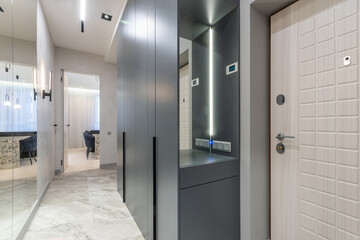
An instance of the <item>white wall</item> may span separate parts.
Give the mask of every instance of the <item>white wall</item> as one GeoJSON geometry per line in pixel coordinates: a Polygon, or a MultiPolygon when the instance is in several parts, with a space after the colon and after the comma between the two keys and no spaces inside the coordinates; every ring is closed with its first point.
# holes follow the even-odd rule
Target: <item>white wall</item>
{"type": "Polygon", "coordinates": [[[49,77],[50,73],[54,68],[54,55],[55,51],[53,41],[42,9],[40,1],[38,1],[37,8],[38,13],[37,16],[37,58],[38,76],[37,80],[38,90],[38,96],[37,100],[38,104],[38,131],[37,129],[38,137],[38,182],[37,180],[38,188],[38,195],[40,195],[54,176],[54,151],[55,133],[53,125],[54,121],[54,106],[53,102],[50,102],[48,96],[46,99],[42,99],[40,93],[42,89],[49,90],[49,77]]]}
{"type": "Polygon", "coordinates": [[[0,36],[0,51],[1,55],[0,60],[3,61],[12,62],[31,66],[35,66],[37,65],[36,46],[36,42],[27,41],[18,39],[14,39],[4,36],[0,36]]]}
{"type": "Polygon", "coordinates": [[[190,69],[189,64],[182,67],[179,71],[180,76],[179,79],[179,95],[180,99],[179,104],[179,120],[180,128],[179,126],[180,132],[179,130],[180,137],[179,135],[180,141],[180,150],[187,149],[192,149],[192,90],[190,77],[189,73],[190,69]]]}
{"type": "MultiPolygon", "coordinates": [[[[61,69],[71,72],[87,74],[100,75],[100,133],[100,165],[104,165],[116,163],[117,141],[117,122],[116,107],[117,73],[115,64],[105,63],[103,56],[96,55],[77,51],[55,47],[55,76],[54,81],[56,109],[56,123],[60,126],[64,126],[62,111],[62,98],[61,100],[62,85],[60,79],[61,69]],[[109,131],[111,135],[107,135],[109,131]]],[[[57,137],[56,142],[56,169],[61,170],[61,160],[63,143],[61,138],[57,137]]]]}

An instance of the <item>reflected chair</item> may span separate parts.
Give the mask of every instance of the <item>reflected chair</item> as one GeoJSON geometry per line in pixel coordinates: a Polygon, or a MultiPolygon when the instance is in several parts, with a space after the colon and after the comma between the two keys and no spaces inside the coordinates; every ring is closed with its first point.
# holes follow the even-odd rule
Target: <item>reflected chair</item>
{"type": "Polygon", "coordinates": [[[84,139],[86,147],[87,147],[86,154],[87,159],[88,159],[90,151],[95,148],[95,137],[92,135],[85,132],[83,132],[84,139]]]}
{"type": "MultiPolygon", "coordinates": [[[[85,130],[85,133],[87,133],[93,136],[93,133],[91,131],[85,130]]],[[[90,152],[95,152],[95,147],[92,147],[90,150],[90,152]]]]}
{"type": "Polygon", "coordinates": [[[20,154],[23,153],[27,153],[30,160],[31,165],[33,164],[32,161],[32,156],[37,163],[37,160],[35,156],[35,152],[37,151],[37,136],[36,134],[32,136],[25,139],[23,139],[19,141],[20,145],[20,154]]]}

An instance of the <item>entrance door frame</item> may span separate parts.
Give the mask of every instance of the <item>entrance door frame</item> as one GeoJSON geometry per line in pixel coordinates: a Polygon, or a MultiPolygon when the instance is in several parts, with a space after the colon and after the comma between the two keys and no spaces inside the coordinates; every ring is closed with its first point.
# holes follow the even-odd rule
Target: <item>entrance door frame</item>
{"type": "Polygon", "coordinates": [[[270,168],[269,164],[270,160],[270,148],[269,144],[270,134],[269,111],[270,57],[269,53],[270,47],[269,39],[270,33],[270,16],[282,9],[296,2],[296,0],[280,0],[275,3],[270,5],[262,0],[240,1],[240,60],[239,64],[240,68],[240,173],[240,229],[241,239],[257,240],[260,239],[270,239],[270,201],[269,177],[270,168]]]}
{"type": "MultiPolygon", "coordinates": [[[[61,96],[60,100],[61,110],[61,114],[60,133],[61,157],[61,172],[55,174],[61,174],[65,172],[64,165],[65,165],[64,160],[65,149],[64,142],[65,121],[64,116],[65,118],[64,111],[64,85],[64,81],[65,73],[73,73],[87,75],[97,76],[99,79],[99,97],[101,97],[100,85],[101,77],[99,74],[89,73],[80,72],[68,70],[60,69],[61,85],[60,89],[61,93],[60,96],[61,96]]],[[[100,121],[100,127],[101,125],[101,119],[100,121]]],[[[100,164],[99,167],[100,169],[100,164]]]]}

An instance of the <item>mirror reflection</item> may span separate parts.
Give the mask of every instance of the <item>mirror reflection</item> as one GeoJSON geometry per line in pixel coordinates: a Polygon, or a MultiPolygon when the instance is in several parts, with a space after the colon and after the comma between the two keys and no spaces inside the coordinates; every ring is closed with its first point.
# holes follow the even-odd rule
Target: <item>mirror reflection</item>
{"type": "Polygon", "coordinates": [[[34,99],[33,83],[34,77],[33,73],[37,63],[36,50],[36,22],[37,0],[6,0],[0,2],[0,6],[3,10],[0,14],[0,132],[0,239],[14,239],[24,225],[37,198],[37,134],[37,103],[34,99]]]}
{"type": "Polygon", "coordinates": [[[238,157],[239,153],[238,149],[239,137],[238,133],[239,118],[238,114],[239,104],[239,82],[238,63],[239,53],[238,32],[235,27],[238,20],[237,4],[222,0],[213,1],[217,8],[207,7],[209,3],[205,1],[196,2],[188,0],[181,0],[179,4],[179,121],[180,134],[179,138],[180,158],[180,168],[185,164],[197,164],[199,155],[208,161],[209,158],[223,160],[227,157],[238,157]],[[197,12],[192,9],[203,9],[197,12]]]}

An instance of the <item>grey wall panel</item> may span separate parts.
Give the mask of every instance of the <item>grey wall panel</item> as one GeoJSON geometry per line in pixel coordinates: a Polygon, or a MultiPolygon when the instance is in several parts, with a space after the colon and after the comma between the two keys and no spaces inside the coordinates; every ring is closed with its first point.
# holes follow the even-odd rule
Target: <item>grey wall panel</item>
{"type": "MultiPolygon", "coordinates": [[[[213,26],[214,64],[214,80],[213,87],[214,91],[213,95],[214,111],[214,135],[213,139],[232,143],[232,152],[228,154],[221,152],[221,154],[235,157],[239,157],[239,129],[240,125],[239,120],[239,84],[240,86],[239,71],[230,75],[226,75],[226,66],[239,61],[239,15],[238,8],[236,8],[213,26]]],[[[213,152],[218,152],[214,150],[213,152]]]]}
{"type": "Polygon", "coordinates": [[[239,177],[235,177],[186,189],[180,191],[181,213],[181,240],[217,240],[221,239],[228,240],[239,240],[239,177]]]}
{"type": "Polygon", "coordinates": [[[197,1],[191,0],[180,0],[179,3],[179,11],[181,14],[200,22],[201,22],[207,25],[213,25],[219,20],[233,9],[235,8],[238,0],[195,0],[197,1]]]}
{"type": "Polygon", "coordinates": [[[157,240],[178,240],[178,193],[179,185],[178,181],[179,161],[179,143],[178,114],[179,110],[178,99],[178,34],[178,0],[156,0],[156,125],[157,147],[157,240]]]}
{"type": "Polygon", "coordinates": [[[199,85],[192,88],[192,129],[193,143],[192,145],[194,149],[203,150],[205,149],[201,148],[197,148],[195,145],[195,138],[209,139],[209,73],[209,31],[206,31],[192,42],[192,65],[193,63],[192,72],[192,78],[194,79],[199,78],[199,85]]]}

